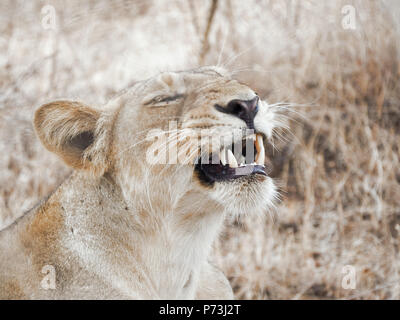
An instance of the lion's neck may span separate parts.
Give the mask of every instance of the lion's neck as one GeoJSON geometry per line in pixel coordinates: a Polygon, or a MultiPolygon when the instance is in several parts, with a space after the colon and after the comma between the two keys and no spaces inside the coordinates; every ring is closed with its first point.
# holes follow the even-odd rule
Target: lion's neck
{"type": "Polygon", "coordinates": [[[166,207],[164,202],[159,207],[156,202],[150,203],[143,201],[135,203],[126,203],[121,190],[108,179],[93,180],[75,176],[63,188],[63,206],[67,215],[65,221],[68,230],[74,230],[73,236],[66,236],[66,245],[81,259],[82,263],[99,275],[109,275],[108,281],[112,281],[115,285],[128,294],[132,294],[129,283],[141,283],[145,287],[140,290],[147,293],[149,297],[169,298],[174,297],[189,297],[194,294],[197,276],[201,267],[206,263],[212,244],[218,233],[223,221],[222,209],[217,204],[205,198],[201,199],[197,193],[189,192],[172,206],[166,207]]]}
{"type": "Polygon", "coordinates": [[[161,208],[154,205],[146,210],[142,207],[133,214],[140,220],[139,228],[143,233],[139,240],[143,245],[143,253],[141,257],[141,261],[151,275],[157,295],[161,298],[194,298],[198,275],[201,269],[206,263],[213,242],[219,233],[224,217],[222,210],[217,203],[213,202],[206,198],[202,199],[197,192],[187,192],[175,206],[165,208],[165,202],[161,208]],[[142,217],[137,217],[138,213],[142,217]]]}

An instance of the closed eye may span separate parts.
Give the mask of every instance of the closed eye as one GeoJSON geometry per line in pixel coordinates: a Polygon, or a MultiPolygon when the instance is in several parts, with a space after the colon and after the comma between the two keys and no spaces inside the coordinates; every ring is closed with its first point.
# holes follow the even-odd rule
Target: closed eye
{"type": "Polygon", "coordinates": [[[183,98],[184,98],[184,95],[182,94],[176,94],[172,96],[161,95],[155,97],[148,101],[149,102],[144,103],[144,105],[157,106],[163,106],[167,105],[172,102],[174,102],[183,98]]]}

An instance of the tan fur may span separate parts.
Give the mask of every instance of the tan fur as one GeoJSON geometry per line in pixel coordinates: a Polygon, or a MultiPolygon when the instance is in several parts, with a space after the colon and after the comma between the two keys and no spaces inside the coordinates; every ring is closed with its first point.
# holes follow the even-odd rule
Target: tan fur
{"type": "Polygon", "coordinates": [[[21,300],[25,298],[26,298],[18,282],[16,281],[5,281],[1,283],[0,284],[0,292],[2,292],[2,299],[11,300],[21,300]]]}
{"type": "MultiPolygon", "coordinates": [[[[211,135],[216,136],[247,127],[242,120],[215,110],[214,104],[226,105],[232,99],[251,99],[255,94],[250,88],[230,78],[225,71],[215,67],[209,67],[175,73],[169,72],[136,84],[112,100],[103,108],[95,109],[77,102],[59,101],[44,105],[36,112],[34,122],[36,132],[44,146],[76,170],[46,201],[0,232],[0,298],[11,299],[91,299],[131,298],[136,299],[204,299],[233,298],[232,290],[225,276],[207,261],[213,243],[227,214],[253,213],[262,212],[270,205],[275,195],[275,188],[270,177],[254,176],[229,182],[217,183],[211,186],[201,182],[194,171],[193,161],[199,150],[193,139],[203,128],[212,128],[211,135]],[[152,130],[168,130],[169,120],[177,120],[179,132],[177,144],[188,164],[149,164],[146,160],[146,152],[154,141],[152,130]],[[51,265],[56,271],[56,289],[44,289],[40,282],[44,279],[43,267],[51,265]],[[195,133],[192,137],[187,133],[189,128],[195,133]],[[162,97],[175,97],[165,101],[162,97]]],[[[256,129],[269,138],[275,125],[274,114],[267,104],[262,102],[255,120],[256,129]]]]}
{"type": "Polygon", "coordinates": [[[36,270],[37,273],[40,273],[43,266],[47,264],[52,264],[52,260],[56,253],[58,255],[62,230],[65,224],[62,210],[57,200],[50,199],[38,208],[35,214],[22,230],[19,233],[19,237],[22,245],[27,254],[31,255],[32,265],[36,270]]]}

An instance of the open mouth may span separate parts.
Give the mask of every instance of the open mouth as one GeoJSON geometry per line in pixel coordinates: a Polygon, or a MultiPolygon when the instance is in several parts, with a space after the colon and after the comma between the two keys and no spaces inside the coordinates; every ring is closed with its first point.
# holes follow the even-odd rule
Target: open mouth
{"type": "Polygon", "coordinates": [[[210,156],[207,163],[202,162],[197,164],[195,168],[199,173],[201,178],[207,182],[211,182],[231,180],[246,176],[257,175],[262,175],[267,176],[269,169],[266,165],[265,150],[263,142],[263,138],[261,134],[254,134],[247,137],[238,143],[232,144],[230,147],[221,149],[219,154],[210,156]]]}

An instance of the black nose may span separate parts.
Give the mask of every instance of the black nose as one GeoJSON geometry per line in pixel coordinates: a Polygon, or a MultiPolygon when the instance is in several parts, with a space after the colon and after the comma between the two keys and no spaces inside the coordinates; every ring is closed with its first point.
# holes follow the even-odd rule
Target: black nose
{"type": "Polygon", "coordinates": [[[245,121],[246,124],[249,129],[254,129],[254,119],[258,111],[258,107],[259,97],[257,96],[250,100],[242,100],[236,99],[232,100],[228,103],[226,107],[223,107],[217,104],[215,106],[216,109],[221,112],[234,115],[241,119],[245,121]]]}

